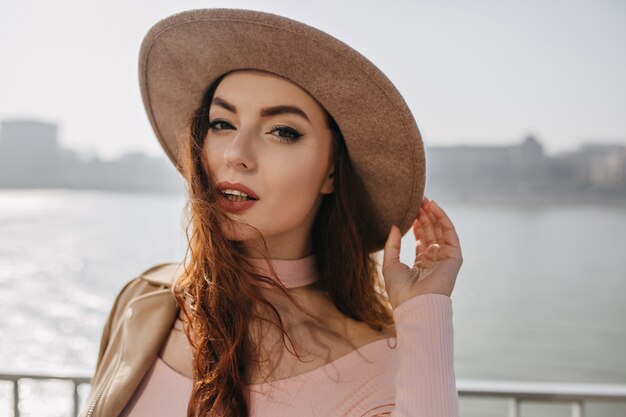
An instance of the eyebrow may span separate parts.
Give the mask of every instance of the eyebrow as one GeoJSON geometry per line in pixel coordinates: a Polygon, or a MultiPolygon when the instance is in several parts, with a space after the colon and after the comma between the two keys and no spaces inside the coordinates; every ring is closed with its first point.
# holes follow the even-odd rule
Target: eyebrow
{"type": "MultiPolygon", "coordinates": [[[[310,123],[310,120],[306,113],[298,107],[293,105],[277,105],[279,106],[274,106],[262,108],[260,114],[263,117],[267,117],[274,116],[282,114],[293,114],[298,115],[302,117],[310,123]]],[[[237,113],[237,110],[235,106],[227,101],[219,97],[214,97],[211,104],[216,105],[222,107],[230,112],[237,113]]]]}

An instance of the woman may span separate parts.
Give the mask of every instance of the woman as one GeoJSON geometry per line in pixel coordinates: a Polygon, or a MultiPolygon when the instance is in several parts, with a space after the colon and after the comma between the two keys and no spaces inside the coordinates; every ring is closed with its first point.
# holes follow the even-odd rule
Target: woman
{"type": "Polygon", "coordinates": [[[179,13],[156,24],[145,37],[140,54],[140,82],[146,110],[159,141],[185,179],[188,187],[189,245],[185,263],[156,265],[128,283],[120,293],[105,326],[86,416],[208,415],[249,416],[458,416],[458,398],[454,379],[451,295],[462,261],[459,239],[449,218],[435,202],[424,198],[424,155],[421,137],[409,110],[394,86],[372,63],[343,43],[309,26],[272,14],[244,10],[208,9],[179,13]],[[399,262],[401,236],[412,226],[417,242],[414,268],[399,262]],[[381,281],[374,252],[384,248],[381,281]]]}

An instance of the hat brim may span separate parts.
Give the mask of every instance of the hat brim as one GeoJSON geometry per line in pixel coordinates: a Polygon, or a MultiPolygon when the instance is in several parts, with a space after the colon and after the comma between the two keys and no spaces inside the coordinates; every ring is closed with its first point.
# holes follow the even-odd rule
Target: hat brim
{"type": "Polygon", "coordinates": [[[425,155],[421,136],[412,114],[401,95],[392,83],[373,63],[349,46],[324,32],[302,23],[270,13],[238,9],[203,9],[187,11],[165,18],[152,27],[142,42],[139,60],[139,79],[142,98],[151,124],[157,137],[169,158],[180,172],[179,154],[190,114],[199,106],[206,88],[222,74],[238,69],[257,69],[271,72],[290,80],[306,90],[332,115],[344,136],[350,159],[366,189],[375,215],[370,228],[374,234],[375,250],[382,250],[392,224],[398,225],[403,235],[410,228],[419,210],[423,196],[425,183],[425,155]]]}

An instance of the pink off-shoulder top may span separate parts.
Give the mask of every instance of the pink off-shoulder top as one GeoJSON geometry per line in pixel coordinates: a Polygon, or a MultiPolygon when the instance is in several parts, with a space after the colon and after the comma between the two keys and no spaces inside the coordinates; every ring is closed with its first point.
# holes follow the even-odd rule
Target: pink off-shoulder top
{"type": "MultiPolygon", "coordinates": [[[[426,294],[417,296],[397,306],[393,311],[397,337],[382,339],[365,345],[321,367],[289,378],[248,386],[249,415],[253,417],[369,417],[380,416],[403,417],[459,417],[459,407],[455,380],[453,348],[452,301],[450,297],[440,294],[426,294]]],[[[158,356],[123,412],[122,417],[143,417],[152,416],[185,417],[193,381],[173,370],[158,356]]],[[[287,287],[306,285],[316,280],[314,255],[296,260],[271,260],[278,276],[287,287]]],[[[182,332],[182,323],[179,318],[174,325],[177,331],[182,332]]],[[[266,264],[256,263],[260,271],[267,271],[266,264]]]]}

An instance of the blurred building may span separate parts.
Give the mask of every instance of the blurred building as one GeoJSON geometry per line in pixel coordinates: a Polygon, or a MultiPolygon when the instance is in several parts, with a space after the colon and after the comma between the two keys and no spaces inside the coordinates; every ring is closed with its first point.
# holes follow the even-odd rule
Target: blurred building
{"type": "Polygon", "coordinates": [[[184,192],[183,180],[166,158],[155,158],[136,152],[123,155],[114,161],[107,162],[94,158],[87,160],[81,159],[76,152],[60,147],[58,143],[58,128],[56,124],[32,120],[22,119],[18,120],[5,120],[0,123],[0,188],[61,188],[167,192],[184,192]]]}
{"type": "Polygon", "coordinates": [[[58,130],[56,125],[33,120],[12,120],[10,121],[2,121],[0,125],[0,185],[14,184],[20,187],[27,187],[37,184],[54,185],[54,181],[45,173],[54,170],[58,156],[57,136],[58,130]]]}
{"type": "Polygon", "coordinates": [[[534,135],[528,135],[518,144],[499,146],[477,146],[427,147],[427,194],[453,199],[469,200],[490,199],[561,199],[592,199],[597,198],[626,200],[626,146],[617,144],[585,144],[575,151],[559,154],[553,157],[547,156],[539,140],[534,135]]]}
{"type": "Polygon", "coordinates": [[[443,147],[431,146],[426,149],[427,157],[427,185],[431,190],[435,190],[439,193],[455,194],[469,199],[473,193],[501,195],[503,194],[536,192],[543,187],[549,163],[542,146],[534,136],[529,135],[520,144],[514,145],[492,146],[463,146],[443,147]]]}

